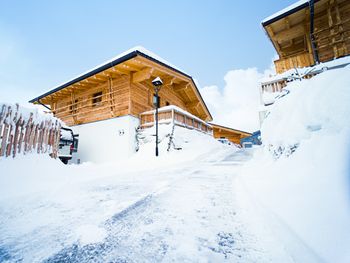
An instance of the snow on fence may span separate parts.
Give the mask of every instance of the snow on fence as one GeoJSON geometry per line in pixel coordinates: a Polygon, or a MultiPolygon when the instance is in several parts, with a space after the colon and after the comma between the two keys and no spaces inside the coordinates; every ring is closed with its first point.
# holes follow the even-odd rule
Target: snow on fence
{"type": "MultiPolygon", "coordinates": [[[[190,129],[192,129],[211,135],[213,134],[212,126],[207,123],[199,118],[187,112],[176,106],[171,105],[159,108],[158,119],[160,124],[168,124],[170,123],[190,129]]],[[[141,124],[141,128],[145,128],[152,127],[155,123],[155,110],[151,110],[153,111],[144,112],[140,114],[141,124]]]]}
{"type": "Polygon", "coordinates": [[[58,119],[50,115],[40,114],[36,110],[31,111],[18,106],[18,104],[12,105],[0,104],[0,158],[12,156],[13,157],[21,153],[25,154],[33,152],[39,153],[48,153],[52,158],[57,158],[61,124],[58,119]]]}

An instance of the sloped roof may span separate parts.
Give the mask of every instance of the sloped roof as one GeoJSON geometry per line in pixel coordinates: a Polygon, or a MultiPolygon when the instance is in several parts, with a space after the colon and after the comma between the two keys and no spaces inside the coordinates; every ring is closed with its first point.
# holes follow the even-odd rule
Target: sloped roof
{"type": "Polygon", "coordinates": [[[209,121],[213,119],[206,104],[205,103],[193,78],[182,70],[157,55],[141,46],[137,46],[130,49],[95,67],[55,87],[49,91],[37,97],[30,100],[29,102],[32,103],[40,102],[40,100],[52,94],[70,86],[81,81],[104,71],[136,57],[140,56],[158,64],[171,70],[191,80],[192,84],[195,89],[195,93],[198,94],[199,99],[202,103],[208,116],[209,121]]]}
{"type": "Polygon", "coordinates": [[[226,130],[230,132],[238,133],[243,134],[249,136],[253,135],[252,134],[252,133],[236,129],[235,129],[228,127],[212,123],[209,123],[213,128],[226,130]]]}
{"type": "MultiPolygon", "coordinates": [[[[263,26],[265,26],[283,18],[302,9],[309,6],[309,0],[300,0],[295,3],[273,14],[266,18],[261,22],[263,26]]],[[[319,0],[315,0],[316,3],[319,0]]]]}

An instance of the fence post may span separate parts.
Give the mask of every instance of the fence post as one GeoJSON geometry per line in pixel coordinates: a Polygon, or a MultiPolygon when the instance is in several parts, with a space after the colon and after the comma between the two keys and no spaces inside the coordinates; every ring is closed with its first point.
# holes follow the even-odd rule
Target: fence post
{"type": "Polygon", "coordinates": [[[13,158],[15,157],[17,152],[18,146],[20,127],[20,123],[22,122],[22,117],[21,115],[16,123],[15,130],[15,131],[13,147],[13,158]]]}

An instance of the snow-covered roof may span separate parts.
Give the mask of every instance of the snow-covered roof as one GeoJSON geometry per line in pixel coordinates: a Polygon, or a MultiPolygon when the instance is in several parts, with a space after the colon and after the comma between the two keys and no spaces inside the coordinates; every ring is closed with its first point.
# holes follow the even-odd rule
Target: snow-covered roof
{"type": "Polygon", "coordinates": [[[250,132],[245,131],[236,129],[229,127],[213,123],[209,123],[214,127],[221,128],[223,129],[230,130],[235,132],[242,133],[249,135],[253,134],[250,132]]]}
{"type": "MultiPolygon", "coordinates": [[[[309,0],[300,0],[295,3],[273,14],[266,18],[262,21],[263,26],[267,25],[280,19],[281,18],[286,16],[292,13],[294,13],[304,8],[309,5],[309,0]]],[[[318,0],[314,1],[316,2],[318,0]]]]}
{"type": "Polygon", "coordinates": [[[87,78],[93,75],[103,71],[114,66],[124,62],[137,56],[138,55],[145,57],[163,65],[171,69],[176,71],[181,74],[192,79],[192,77],[181,69],[175,66],[159,56],[152,52],[141,46],[136,46],[102,63],[97,66],[90,69],[81,74],[80,74],[69,80],[58,85],[49,91],[40,96],[29,101],[31,103],[33,103],[52,93],[56,92],[75,83],[87,78]]]}
{"type": "Polygon", "coordinates": [[[81,74],[74,78],[73,79],[95,70],[99,68],[109,64],[129,54],[134,52],[138,52],[143,54],[160,62],[187,75],[189,75],[182,70],[161,57],[150,51],[142,46],[136,46],[134,47],[129,49],[108,60],[93,68],[81,74]]]}

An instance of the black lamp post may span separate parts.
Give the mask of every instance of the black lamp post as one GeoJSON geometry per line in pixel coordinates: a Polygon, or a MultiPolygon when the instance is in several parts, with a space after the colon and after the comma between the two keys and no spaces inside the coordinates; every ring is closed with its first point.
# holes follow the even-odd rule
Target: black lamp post
{"type": "Polygon", "coordinates": [[[159,155],[158,146],[158,115],[159,99],[158,92],[160,91],[161,87],[163,84],[162,80],[158,77],[152,81],[152,83],[155,89],[156,101],[156,135],[156,142],[155,155],[157,156],[159,155]]]}

